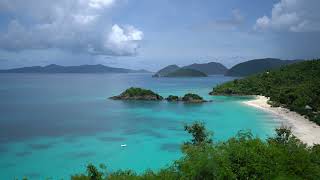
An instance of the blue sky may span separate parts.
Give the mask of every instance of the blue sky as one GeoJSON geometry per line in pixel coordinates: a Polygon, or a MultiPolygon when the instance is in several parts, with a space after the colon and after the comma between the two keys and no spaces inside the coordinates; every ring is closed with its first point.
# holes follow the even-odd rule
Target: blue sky
{"type": "Polygon", "coordinates": [[[320,13],[317,9],[320,5],[319,0],[219,0],[86,0],[29,0],[28,2],[19,0],[0,0],[0,69],[26,66],[54,64],[67,65],[92,64],[101,64],[118,67],[155,70],[170,64],[187,65],[195,62],[200,63],[213,61],[220,62],[229,67],[239,62],[255,58],[272,57],[286,59],[316,58],[320,56],[320,49],[317,44],[320,39],[320,13]]]}

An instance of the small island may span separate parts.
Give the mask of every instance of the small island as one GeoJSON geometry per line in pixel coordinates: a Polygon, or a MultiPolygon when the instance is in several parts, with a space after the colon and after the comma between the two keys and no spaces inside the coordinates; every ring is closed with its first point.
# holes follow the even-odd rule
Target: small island
{"type": "MultiPolygon", "coordinates": [[[[134,87],[130,87],[132,88],[127,89],[119,95],[117,96],[110,97],[109,99],[118,100],[138,100],[155,101],[159,101],[163,100],[163,97],[156,93],[150,90],[141,88],[134,87]]],[[[196,94],[190,93],[188,93],[181,97],[173,95],[170,95],[166,98],[164,99],[167,100],[169,102],[175,102],[194,103],[198,103],[209,102],[205,100],[200,96],[196,94]]]]}
{"type": "Polygon", "coordinates": [[[167,101],[172,102],[177,102],[181,101],[187,103],[198,103],[209,102],[205,100],[200,96],[196,94],[190,93],[188,93],[186,94],[182,97],[175,96],[173,95],[169,95],[166,99],[167,101]]]}
{"type": "Polygon", "coordinates": [[[170,95],[166,98],[167,101],[172,102],[176,101],[176,102],[180,100],[180,98],[178,96],[170,95]]]}
{"type": "Polygon", "coordinates": [[[185,94],[183,98],[182,96],[182,101],[188,103],[199,103],[208,102],[205,100],[200,96],[196,94],[190,93],[186,94],[185,94]]]}
{"type": "Polygon", "coordinates": [[[143,100],[154,101],[158,101],[163,99],[163,97],[156,93],[150,90],[140,88],[132,87],[128,89],[124,91],[124,92],[117,96],[110,97],[110,99],[117,100],[143,100]]]}

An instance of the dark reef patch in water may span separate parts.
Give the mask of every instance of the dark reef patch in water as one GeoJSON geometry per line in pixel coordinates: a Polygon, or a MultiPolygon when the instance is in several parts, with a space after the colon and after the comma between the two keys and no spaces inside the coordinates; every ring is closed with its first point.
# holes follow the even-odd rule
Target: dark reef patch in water
{"type": "Polygon", "coordinates": [[[4,117],[10,117],[14,114],[13,110],[18,110],[20,116],[25,115],[32,117],[32,120],[26,120],[22,117],[16,120],[9,121],[5,120],[1,122],[0,143],[17,142],[40,137],[57,137],[72,136],[77,137],[94,135],[99,132],[111,131],[118,124],[105,120],[105,117],[96,117],[92,119],[93,115],[87,112],[75,111],[78,109],[85,109],[89,105],[67,103],[63,104],[51,104],[33,104],[31,107],[24,104],[12,104],[0,105],[1,112],[4,117]],[[31,115],[30,112],[38,112],[31,115]],[[71,114],[77,114],[76,118],[71,114]],[[46,123],[42,123],[45,118],[46,123]],[[60,122],[69,122],[67,123],[58,123],[60,122]],[[88,126],[88,121],[91,124],[88,126]],[[59,119],[59,122],[55,120],[59,119]]]}
{"type": "Polygon", "coordinates": [[[169,128],[168,126],[168,130],[174,131],[183,132],[184,130],[182,127],[184,126],[178,126],[180,127],[174,126],[170,126],[169,128]]]}
{"type": "Polygon", "coordinates": [[[157,138],[166,138],[167,136],[163,134],[153,130],[149,129],[138,129],[128,128],[130,129],[126,129],[123,134],[128,135],[144,134],[145,135],[157,138]]]}
{"type": "Polygon", "coordinates": [[[10,168],[16,166],[16,164],[12,163],[8,163],[0,165],[0,168],[10,168]]]}
{"type": "Polygon", "coordinates": [[[166,144],[162,144],[160,148],[162,151],[175,152],[181,151],[180,150],[180,144],[172,143],[164,143],[166,144]]]}
{"type": "Polygon", "coordinates": [[[54,146],[56,143],[48,143],[44,144],[30,144],[27,146],[33,150],[45,150],[50,148],[54,146]]]}
{"type": "Polygon", "coordinates": [[[6,147],[2,146],[0,146],[0,154],[3,153],[7,153],[9,151],[6,147]]]}
{"type": "Polygon", "coordinates": [[[29,151],[23,151],[21,152],[17,152],[15,155],[18,157],[24,157],[29,155],[33,153],[29,151]]]}
{"type": "Polygon", "coordinates": [[[79,152],[75,153],[67,153],[67,156],[72,157],[70,158],[77,159],[91,157],[96,155],[96,153],[92,152],[79,152]]]}
{"type": "Polygon", "coordinates": [[[69,143],[75,143],[76,142],[76,138],[77,137],[69,136],[64,138],[64,142],[69,143]]]}
{"type": "Polygon", "coordinates": [[[105,142],[114,142],[125,141],[126,139],[127,138],[119,137],[100,137],[99,140],[105,142]]]}

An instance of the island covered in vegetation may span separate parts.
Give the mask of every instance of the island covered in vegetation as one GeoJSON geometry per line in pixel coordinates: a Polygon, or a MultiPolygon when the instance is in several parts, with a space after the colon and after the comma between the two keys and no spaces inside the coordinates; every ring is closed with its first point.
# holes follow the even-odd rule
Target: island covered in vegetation
{"type": "Polygon", "coordinates": [[[187,103],[198,103],[209,102],[205,100],[200,96],[196,94],[192,93],[188,93],[186,94],[182,97],[175,96],[173,95],[169,95],[166,99],[167,101],[172,102],[176,102],[181,101],[187,103]]]}
{"type": "Polygon", "coordinates": [[[181,149],[183,156],[179,159],[175,161],[169,166],[156,171],[148,170],[141,174],[138,174],[131,170],[120,170],[112,172],[108,171],[108,166],[102,165],[98,168],[91,164],[87,165],[87,172],[71,176],[71,180],[115,180],[122,179],[145,180],[153,179],[158,180],[196,179],[194,180],[211,179],[281,179],[303,179],[318,180],[320,176],[320,145],[315,145],[309,148],[293,135],[289,129],[283,128],[276,129],[275,136],[264,140],[254,136],[250,131],[239,131],[237,135],[224,142],[213,142],[211,135],[213,134],[207,131],[203,123],[197,122],[190,125],[185,125],[185,131],[191,135],[192,139],[182,144],[181,149]]]}
{"type": "Polygon", "coordinates": [[[51,73],[151,73],[148,71],[143,69],[139,70],[135,70],[123,68],[117,68],[113,67],[105,66],[101,64],[93,65],[89,65],[69,66],[64,66],[53,64],[49,64],[51,65],[43,66],[35,66],[18,68],[2,70],[0,70],[0,73],[51,73]]]}
{"type": "Polygon", "coordinates": [[[156,93],[150,90],[140,88],[132,87],[128,89],[124,91],[124,92],[117,96],[110,97],[110,99],[119,100],[147,100],[158,101],[163,99],[163,97],[156,93]]]}
{"type": "Polygon", "coordinates": [[[169,73],[163,76],[164,77],[207,77],[207,74],[206,74],[202,72],[197,70],[191,69],[190,69],[181,68],[177,70],[169,73]]]}
{"type": "Polygon", "coordinates": [[[194,63],[186,66],[180,67],[174,64],[175,65],[169,65],[161,69],[152,76],[155,77],[205,77],[208,75],[223,75],[228,70],[223,64],[216,62],[208,62],[210,63],[197,64],[199,63],[194,63]]]}
{"type": "Polygon", "coordinates": [[[197,103],[208,102],[205,100],[200,96],[196,94],[191,93],[187,93],[189,94],[185,94],[182,98],[182,101],[192,103],[197,103]]]}
{"type": "Polygon", "coordinates": [[[320,60],[312,60],[310,61],[306,61],[286,66],[276,70],[269,71],[248,77],[243,79],[239,79],[219,85],[212,90],[211,95],[262,95],[270,98],[269,103],[273,106],[281,106],[289,109],[307,117],[312,121],[320,125],[320,60]]]}
{"type": "Polygon", "coordinates": [[[228,76],[238,76],[240,77],[252,75],[267,71],[268,70],[274,70],[294,63],[301,62],[301,60],[284,60],[273,58],[265,58],[263,59],[255,59],[243,62],[240,63],[235,65],[227,71],[225,75],[228,76]]]}
{"type": "MultiPolygon", "coordinates": [[[[110,99],[117,100],[142,100],[155,101],[159,101],[163,100],[163,97],[156,93],[150,90],[136,87],[132,87],[128,89],[127,89],[119,95],[117,96],[110,97],[110,99]]],[[[187,103],[196,103],[209,102],[205,100],[200,96],[196,94],[192,93],[188,93],[183,96],[184,97],[180,97],[173,95],[169,95],[165,100],[170,101],[168,102],[177,101],[177,102],[180,101],[187,103]]]]}

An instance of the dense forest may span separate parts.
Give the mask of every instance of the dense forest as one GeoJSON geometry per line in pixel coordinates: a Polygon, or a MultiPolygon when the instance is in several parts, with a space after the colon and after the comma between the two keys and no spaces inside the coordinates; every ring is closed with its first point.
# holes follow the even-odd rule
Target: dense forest
{"type": "Polygon", "coordinates": [[[189,141],[182,144],[181,148],[183,155],[179,160],[177,160],[170,165],[158,171],[148,170],[141,174],[138,174],[130,170],[120,170],[113,172],[109,172],[107,166],[102,165],[98,168],[91,164],[88,165],[85,173],[71,176],[71,180],[116,180],[120,179],[124,180],[128,179],[139,180],[156,179],[161,180],[166,179],[170,180],[183,179],[189,180],[190,179],[200,180],[211,179],[297,179],[320,179],[320,145],[315,145],[309,148],[294,136],[289,129],[283,128],[276,129],[275,136],[264,140],[254,137],[250,131],[239,131],[237,135],[224,142],[213,142],[211,137],[212,133],[208,132],[205,128],[204,124],[200,122],[196,122],[193,124],[185,126],[185,131],[189,133],[192,137],[189,141]]]}
{"type": "Polygon", "coordinates": [[[166,77],[207,77],[207,74],[206,74],[202,72],[197,70],[191,69],[189,69],[181,68],[177,70],[169,73],[163,76],[166,77]]]}
{"type": "Polygon", "coordinates": [[[238,64],[234,66],[226,72],[225,76],[237,76],[242,77],[260,73],[268,70],[279,69],[280,67],[284,67],[284,66],[299,62],[301,62],[301,60],[283,60],[272,58],[266,58],[262,59],[256,59],[243,62],[238,64]]]}
{"type": "Polygon", "coordinates": [[[250,76],[243,79],[239,79],[219,85],[212,90],[211,95],[263,95],[271,98],[270,99],[269,103],[274,106],[282,106],[306,116],[306,117],[320,125],[320,60],[311,60],[297,63],[283,67],[277,70],[269,71],[255,75],[250,76]]]}

